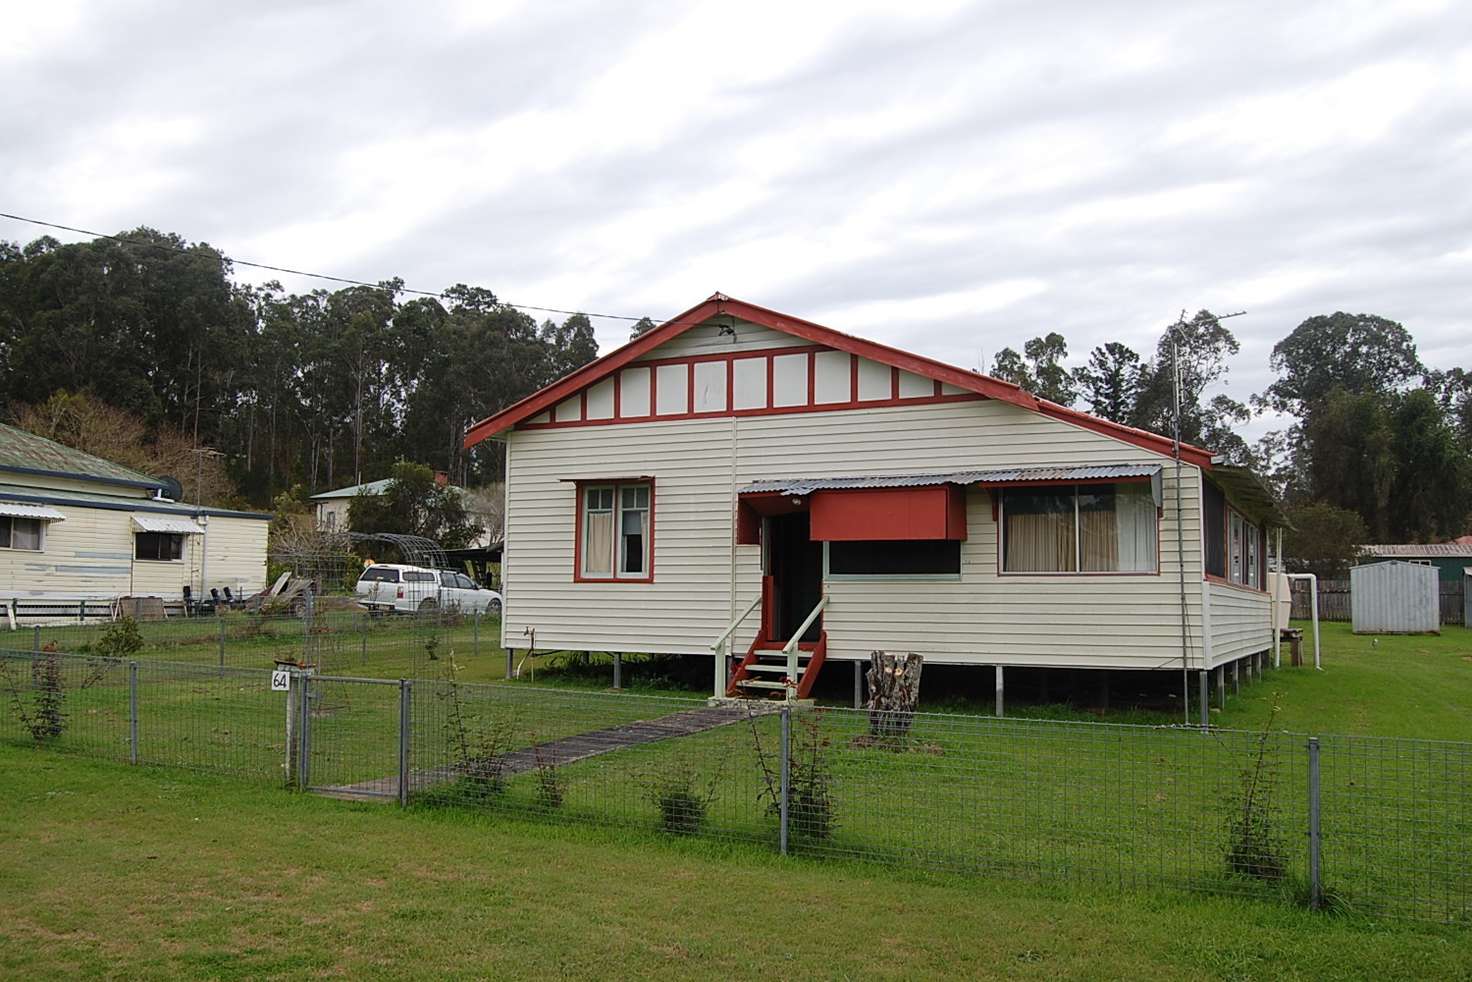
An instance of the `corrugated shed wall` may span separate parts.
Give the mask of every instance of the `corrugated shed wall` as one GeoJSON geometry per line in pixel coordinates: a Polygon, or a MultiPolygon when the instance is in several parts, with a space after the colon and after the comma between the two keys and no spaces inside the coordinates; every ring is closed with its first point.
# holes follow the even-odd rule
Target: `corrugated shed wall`
{"type": "Polygon", "coordinates": [[[1392,561],[1355,567],[1351,571],[1351,608],[1353,632],[1360,633],[1433,633],[1439,631],[1439,591],[1437,570],[1433,567],[1392,561]]]}

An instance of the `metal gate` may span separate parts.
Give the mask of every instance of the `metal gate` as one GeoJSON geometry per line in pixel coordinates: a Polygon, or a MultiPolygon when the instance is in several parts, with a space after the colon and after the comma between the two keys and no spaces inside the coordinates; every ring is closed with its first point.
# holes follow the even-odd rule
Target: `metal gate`
{"type": "Polygon", "coordinates": [[[294,669],[287,700],[286,721],[287,772],[290,782],[305,790],[342,797],[368,799],[403,800],[402,791],[407,789],[403,776],[407,763],[409,718],[407,713],[409,681],[315,675],[294,669]]]}

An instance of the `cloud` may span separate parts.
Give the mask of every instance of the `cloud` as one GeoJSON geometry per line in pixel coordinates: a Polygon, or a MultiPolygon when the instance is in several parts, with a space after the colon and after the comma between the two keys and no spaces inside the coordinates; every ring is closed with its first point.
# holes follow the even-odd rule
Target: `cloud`
{"type": "MultiPolygon", "coordinates": [[[[1472,10],[1454,3],[1165,4],[861,3],[835,9],[817,4],[533,4],[272,3],[233,8],[177,3],[12,5],[0,43],[3,209],[108,230],[148,224],[212,243],[239,257],[433,289],[468,281],[516,302],[654,316],[670,316],[716,289],[970,367],[1047,330],[1065,334],[1076,363],[1095,345],[1119,339],[1146,354],[1180,309],[1248,310],[1230,323],[1244,344],[1227,387],[1239,399],[1268,384],[1270,347],[1307,316],[1343,308],[1403,320],[1433,364],[1472,363],[1463,311],[1472,219],[1472,10]]],[[[598,322],[605,346],[627,339],[625,322],[598,322]]],[[[35,230],[4,223],[0,235],[27,240],[35,230]]]]}

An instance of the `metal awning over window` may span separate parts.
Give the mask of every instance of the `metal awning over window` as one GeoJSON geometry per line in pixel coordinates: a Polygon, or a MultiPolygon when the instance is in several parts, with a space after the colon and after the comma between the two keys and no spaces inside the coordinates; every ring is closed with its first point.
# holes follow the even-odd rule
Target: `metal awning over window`
{"type": "Polygon", "coordinates": [[[42,505],[16,502],[0,501],[0,516],[16,518],[22,518],[46,521],[65,521],[65,515],[53,508],[42,505]]]}
{"type": "Polygon", "coordinates": [[[814,478],[792,478],[755,482],[742,489],[742,495],[772,493],[793,496],[804,496],[817,491],[880,488],[911,488],[952,484],[959,485],[1001,486],[1015,484],[1054,484],[1151,479],[1162,472],[1162,464],[1116,464],[1050,467],[1014,468],[930,473],[814,478]]]}
{"type": "Polygon", "coordinates": [[[911,541],[964,540],[966,536],[966,514],[964,489],[957,485],[935,485],[926,487],[823,490],[812,493],[810,511],[810,536],[813,541],[911,541]]]}
{"type": "Polygon", "coordinates": [[[192,535],[203,534],[204,528],[192,519],[185,517],[136,513],[131,516],[131,523],[136,531],[192,535]]]}

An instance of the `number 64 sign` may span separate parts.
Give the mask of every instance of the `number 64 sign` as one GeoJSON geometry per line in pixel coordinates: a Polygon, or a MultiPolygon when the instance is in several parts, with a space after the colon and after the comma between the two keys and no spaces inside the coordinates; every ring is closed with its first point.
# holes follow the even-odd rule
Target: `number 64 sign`
{"type": "Polygon", "coordinates": [[[290,687],[290,674],[289,670],[281,669],[272,670],[271,677],[271,691],[289,691],[290,687]]]}

